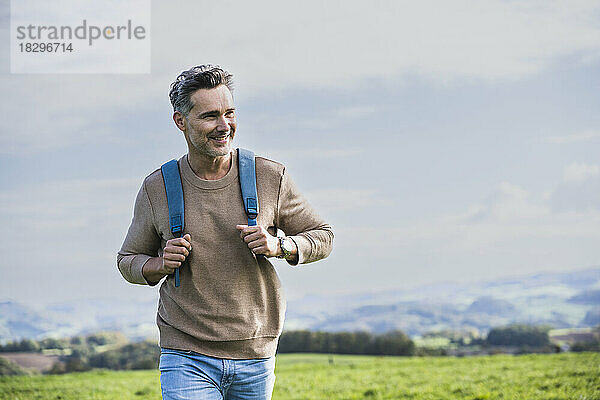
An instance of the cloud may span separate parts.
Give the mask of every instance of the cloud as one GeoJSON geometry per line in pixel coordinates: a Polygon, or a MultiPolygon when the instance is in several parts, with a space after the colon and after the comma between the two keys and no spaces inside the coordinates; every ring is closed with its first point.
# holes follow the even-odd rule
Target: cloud
{"type": "MultiPolygon", "coordinates": [[[[519,185],[509,182],[499,182],[490,194],[481,201],[467,205],[463,211],[429,216],[425,215],[407,221],[378,218],[387,215],[393,219],[393,208],[399,205],[371,190],[331,189],[307,193],[311,201],[320,210],[327,210],[327,214],[332,215],[340,211],[357,211],[368,218],[344,219],[342,224],[336,226],[336,246],[352,253],[367,253],[378,254],[385,249],[394,249],[394,253],[413,260],[420,256],[435,260],[444,266],[444,255],[461,260],[472,266],[486,254],[494,255],[507,262],[507,253],[516,258],[522,251],[524,260],[534,261],[541,268],[541,259],[551,264],[559,260],[549,260],[548,255],[556,251],[565,262],[571,257],[576,260],[590,259],[590,249],[585,243],[600,240],[600,173],[596,173],[583,184],[579,180],[576,186],[571,182],[559,184],[556,190],[547,195],[533,192],[519,185]],[[579,250],[585,257],[578,255],[579,250]]],[[[584,171],[595,170],[594,168],[577,168],[584,171]]],[[[578,263],[569,260],[570,265],[578,263]]],[[[499,260],[493,263],[500,265],[499,260]]]]}
{"type": "MultiPolygon", "coordinates": [[[[374,79],[400,79],[417,76],[442,84],[469,79],[487,80],[514,79],[538,73],[562,58],[573,56],[576,63],[586,59],[597,59],[600,54],[600,28],[591,16],[597,14],[599,7],[595,1],[553,2],[460,1],[448,2],[381,1],[373,4],[362,2],[321,2],[313,0],[304,3],[275,1],[210,3],[170,2],[154,2],[152,10],[152,75],[71,75],[5,75],[0,78],[0,89],[9,100],[0,105],[0,116],[4,123],[0,139],[2,153],[34,153],[101,139],[115,140],[119,133],[115,128],[124,114],[170,108],[166,94],[170,83],[180,71],[198,63],[213,62],[230,68],[240,83],[239,99],[251,99],[267,90],[276,90],[333,87],[348,87],[374,79]],[[173,23],[173,10],[177,10],[177,23],[173,23]]],[[[363,116],[373,112],[367,102],[364,106],[337,110],[338,115],[363,116]]]]}
{"type": "Polygon", "coordinates": [[[437,82],[467,78],[487,79],[516,78],[540,72],[559,58],[574,55],[599,57],[600,44],[597,39],[600,29],[591,16],[599,10],[595,1],[563,2],[454,1],[450,2],[428,1],[385,1],[373,3],[355,2],[321,2],[317,1],[297,2],[258,1],[250,3],[227,3],[226,29],[222,29],[224,21],[219,17],[222,4],[158,3],[153,15],[168,15],[173,8],[186,8],[177,25],[163,20],[153,24],[155,43],[167,53],[156,62],[158,71],[173,70],[173,61],[189,64],[201,53],[206,61],[216,60],[235,69],[246,89],[251,86],[253,90],[276,87],[296,86],[301,87],[346,86],[360,79],[387,78],[407,73],[420,75],[437,82]],[[168,37],[187,38],[193,24],[198,40],[169,41],[170,48],[165,48],[168,37]],[[210,35],[217,35],[219,40],[201,40],[210,35]]]}
{"type": "Polygon", "coordinates": [[[550,213],[550,209],[547,205],[541,204],[536,204],[530,201],[530,196],[527,190],[517,185],[507,182],[503,182],[497,185],[493,193],[489,196],[485,202],[471,205],[467,208],[466,212],[460,214],[456,216],[456,222],[476,223],[487,222],[494,220],[515,221],[546,216],[550,213]]]}
{"type": "MultiPolygon", "coordinates": [[[[596,225],[600,220],[600,211],[578,212],[568,212],[554,213],[547,199],[540,195],[538,200],[534,200],[529,192],[520,186],[507,182],[501,182],[484,201],[467,206],[462,212],[420,218],[415,222],[391,226],[384,221],[373,221],[374,226],[368,229],[369,234],[364,234],[364,230],[355,226],[347,230],[356,233],[351,236],[362,236],[355,242],[367,245],[386,246],[407,248],[420,247],[425,243],[436,241],[439,247],[442,243],[462,243],[461,247],[468,253],[467,248],[472,249],[482,243],[493,243],[507,238],[524,237],[553,238],[590,235],[592,237],[600,237],[600,232],[596,225]]],[[[370,193],[362,193],[362,196],[354,196],[358,200],[354,206],[359,207],[376,207],[379,200],[370,193]]],[[[352,197],[351,191],[333,191],[329,198],[334,203],[341,203],[341,198],[352,197]]]]}
{"type": "Polygon", "coordinates": [[[165,119],[169,118],[168,100],[166,94],[167,81],[159,88],[155,85],[146,85],[147,78],[136,75],[89,75],[85,74],[73,75],[12,75],[0,76],[0,89],[10,97],[0,104],[0,116],[5,123],[0,134],[0,152],[7,154],[37,153],[73,145],[101,141],[118,141],[123,132],[121,128],[122,117],[134,113],[138,118],[164,103],[165,119]]]}
{"type": "Polygon", "coordinates": [[[421,217],[413,221],[390,223],[384,220],[358,219],[351,225],[336,226],[336,247],[333,262],[339,263],[338,272],[344,276],[355,276],[358,282],[368,282],[375,287],[397,287],[409,281],[413,283],[460,279],[464,281],[551,270],[561,271],[597,263],[597,244],[600,239],[600,209],[571,210],[554,210],[548,200],[512,183],[504,182],[497,185],[493,192],[484,200],[460,212],[421,217]]]}
{"type": "Polygon", "coordinates": [[[600,165],[580,163],[572,163],[565,168],[563,172],[563,180],[550,194],[549,198],[551,206],[555,212],[564,212],[569,211],[582,212],[586,212],[590,210],[600,210],[600,165]]]}
{"type": "Polygon", "coordinates": [[[592,165],[580,163],[573,163],[566,167],[564,171],[563,177],[565,182],[570,183],[582,183],[591,178],[600,175],[600,165],[592,165]]]}

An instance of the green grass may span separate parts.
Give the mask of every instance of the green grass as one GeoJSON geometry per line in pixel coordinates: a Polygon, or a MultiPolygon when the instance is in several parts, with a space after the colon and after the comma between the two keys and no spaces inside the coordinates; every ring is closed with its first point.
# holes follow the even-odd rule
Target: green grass
{"type": "MultiPolygon", "coordinates": [[[[600,354],[596,353],[529,355],[514,356],[502,355],[461,358],[443,357],[427,357],[421,358],[354,356],[334,355],[332,365],[327,355],[304,354],[284,354],[278,356],[276,371],[277,378],[273,400],[311,399],[467,399],[471,400],[492,399],[600,400],[600,354]]],[[[0,399],[28,400],[43,399],[83,400],[88,399],[160,399],[159,371],[135,371],[119,372],[99,370],[85,373],[76,373],[56,376],[0,377],[0,399]]]]}

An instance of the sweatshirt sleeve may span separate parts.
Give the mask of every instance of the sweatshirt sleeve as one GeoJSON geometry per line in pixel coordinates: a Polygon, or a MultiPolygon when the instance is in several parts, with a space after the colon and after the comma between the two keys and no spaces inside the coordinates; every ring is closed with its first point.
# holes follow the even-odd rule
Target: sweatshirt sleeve
{"type": "MultiPolygon", "coordinates": [[[[284,169],[281,179],[278,203],[278,228],[282,229],[296,244],[298,248],[298,264],[310,263],[325,258],[331,253],[334,235],[331,226],[321,219],[321,218],[300,193],[291,179],[284,169]]],[[[291,265],[296,264],[288,261],[291,265]]]]}
{"type": "Polygon", "coordinates": [[[158,256],[158,252],[160,248],[161,241],[154,224],[154,219],[152,207],[144,182],[137,195],[134,210],[134,216],[123,244],[117,256],[117,265],[120,272],[125,279],[131,283],[145,285],[151,285],[144,277],[142,273],[143,266],[150,258],[158,256]]]}

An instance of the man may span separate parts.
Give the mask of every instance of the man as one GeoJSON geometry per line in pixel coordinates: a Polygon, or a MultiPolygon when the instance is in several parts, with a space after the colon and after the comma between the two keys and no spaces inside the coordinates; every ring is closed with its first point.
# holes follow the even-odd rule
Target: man
{"type": "Polygon", "coordinates": [[[248,226],[239,184],[237,154],[232,148],[237,126],[232,93],[232,75],[217,66],[201,65],[182,72],[171,86],[170,97],[174,110],[173,121],[184,134],[189,152],[178,160],[183,189],[185,225],[183,237],[175,238],[170,231],[165,188],[160,168],[146,177],[136,199],[133,219],[117,259],[118,269],[128,282],[154,286],[165,277],[160,288],[160,298],[156,320],[160,333],[161,356],[160,360],[161,386],[164,399],[270,399],[274,383],[275,352],[284,321],[285,302],[277,273],[268,258],[283,257],[292,265],[313,262],[328,256],[332,248],[333,234],[330,226],[322,220],[302,197],[281,164],[256,156],[256,179],[260,213],[255,226],[248,226]],[[180,286],[176,286],[172,275],[177,268],[180,274],[180,286]],[[287,235],[281,238],[274,236],[279,229],[287,235]]]}

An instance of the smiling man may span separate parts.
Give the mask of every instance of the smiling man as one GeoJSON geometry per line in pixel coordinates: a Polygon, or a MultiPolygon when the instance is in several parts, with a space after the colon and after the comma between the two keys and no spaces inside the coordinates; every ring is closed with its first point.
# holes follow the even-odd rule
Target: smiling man
{"type": "Polygon", "coordinates": [[[257,156],[255,162],[259,213],[256,226],[248,226],[241,194],[237,152],[231,149],[237,127],[232,91],[232,75],[217,66],[201,65],[182,72],[171,86],[170,97],[174,110],[173,121],[184,134],[189,152],[178,160],[184,199],[185,228],[182,237],[174,237],[170,230],[168,206],[162,172],[158,169],[146,177],[136,198],[133,219],[117,259],[118,268],[125,279],[131,283],[154,286],[162,280],[156,321],[160,332],[160,366],[163,399],[270,399],[274,383],[275,352],[284,321],[285,303],[279,278],[269,258],[276,257],[284,258],[292,265],[313,262],[328,256],[332,249],[333,233],[330,226],[319,217],[297,190],[282,164],[257,156]],[[174,273],[177,269],[181,277],[179,286],[175,285],[174,273]],[[285,232],[285,237],[274,236],[277,231],[285,232]]]}

